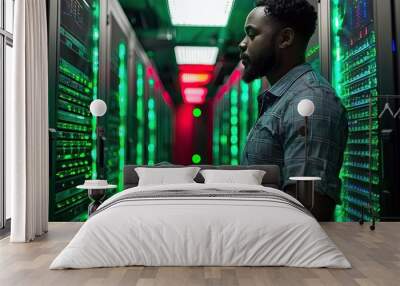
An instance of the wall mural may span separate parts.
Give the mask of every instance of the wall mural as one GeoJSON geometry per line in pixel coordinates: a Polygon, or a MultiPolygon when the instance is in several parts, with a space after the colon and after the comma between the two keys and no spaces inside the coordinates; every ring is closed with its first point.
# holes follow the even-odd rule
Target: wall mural
{"type": "MultiPolygon", "coordinates": [[[[79,190],[75,187],[88,179],[104,178],[117,186],[116,192],[124,190],[123,171],[125,165],[155,165],[162,163],[185,165],[204,165],[276,164],[281,167],[282,187],[287,187],[290,175],[318,176],[324,178],[316,184],[317,188],[337,188],[337,194],[329,194],[336,206],[333,218],[338,221],[383,220],[400,216],[396,203],[400,200],[396,190],[400,184],[395,165],[400,159],[398,148],[400,108],[395,76],[399,72],[394,55],[397,45],[390,35],[381,35],[377,25],[391,25],[397,21],[376,16],[386,7],[375,7],[372,0],[338,0],[323,2],[331,7],[329,17],[319,15],[315,32],[311,37],[305,53],[306,62],[318,75],[323,73],[328,85],[333,87],[347,115],[348,131],[347,140],[343,146],[343,161],[337,170],[331,165],[338,164],[340,157],[321,164],[313,157],[318,148],[318,134],[330,134],[327,128],[318,129],[318,116],[331,116],[333,107],[326,106],[327,101],[314,98],[315,110],[303,118],[295,106],[290,105],[293,122],[288,125],[289,119],[271,120],[269,116],[279,118],[278,109],[270,110],[275,103],[264,98],[263,92],[274,87],[266,78],[251,78],[251,58],[245,34],[250,38],[252,31],[242,29],[251,19],[245,19],[255,5],[241,0],[229,1],[228,9],[216,19],[208,19],[208,24],[187,24],[194,20],[168,6],[168,1],[156,7],[152,4],[143,7],[144,0],[131,3],[106,0],[58,0],[51,3],[49,40],[54,53],[50,55],[50,84],[51,170],[50,219],[56,221],[83,221],[87,219],[87,207],[89,203],[85,190],[79,190]],[[104,117],[96,119],[89,112],[89,103],[95,99],[103,99],[107,105],[107,112],[104,117]],[[275,134],[267,138],[265,134],[286,131],[292,127],[297,148],[275,134]],[[320,32],[329,34],[331,45],[328,49],[321,43],[320,32]],[[104,127],[100,145],[96,142],[98,126],[104,127]],[[288,164],[286,152],[293,152],[293,158],[303,158],[288,164]],[[338,171],[337,182],[331,178],[338,171]],[[238,47],[244,41],[247,48],[238,47]],[[328,53],[330,61],[325,60],[328,53]]],[[[309,1],[318,9],[317,1],[309,1]]]]}

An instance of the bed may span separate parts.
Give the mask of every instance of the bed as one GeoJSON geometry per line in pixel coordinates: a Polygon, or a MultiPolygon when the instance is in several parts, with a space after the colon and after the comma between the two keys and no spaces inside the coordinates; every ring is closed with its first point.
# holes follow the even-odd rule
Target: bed
{"type": "Polygon", "coordinates": [[[204,179],[199,173],[195,179],[196,183],[143,186],[137,186],[139,177],[135,171],[136,166],[126,166],[124,172],[125,190],[106,200],[81,228],[72,240],[50,265],[50,269],[110,267],[139,265],[150,266],[272,266],[350,268],[350,264],[343,254],[330,239],[310,213],[296,200],[279,189],[280,181],[279,168],[275,166],[248,166],[244,167],[222,166],[199,166],[203,169],[211,168],[226,169],[260,169],[266,172],[262,179],[262,185],[203,183],[204,179]]]}

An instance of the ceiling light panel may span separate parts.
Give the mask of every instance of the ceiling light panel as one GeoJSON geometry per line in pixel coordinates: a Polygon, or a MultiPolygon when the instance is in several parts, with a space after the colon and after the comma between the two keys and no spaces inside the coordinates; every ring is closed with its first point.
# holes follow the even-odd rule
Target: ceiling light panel
{"type": "Polygon", "coordinates": [[[183,91],[183,98],[185,103],[197,104],[201,104],[205,102],[207,93],[209,91],[205,88],[200,87],[194,88],[195,87],[191,88],[184,88],[183,91]]]}
{"type": "Polygon", "coordinates": [[[211,79],[211,74],[209,73],[187,73],[185,72],[180,74],[180,80],[181,84],[200,84],[205,85],[209,83],[211,79]]]}
{"type": "Polygon", "coordinates": [[[184,102],[188,104],[201,104],[205,103],[205,96],[199,97],[190,95],[186,95],[184,98],[184,102]]]}
{"type": "Polygon", "coordinates": [[[197,73],[202,73],[206,72],[211,73],[214,71],[215,67],[214,65],[179,65],[178,67],[180,72],[197,73]]]}
{"type": "Polygon", "coordinates": [[[186,46],[175,46],[175,54],[176,60],[178,65],[191,65],[195,64],[202,65],[214,65],[216,61],[218,55],[218,51],[219,51],[217,47],[208,47],[186,46]]]}
{"type": "Polygon", "coordinates": [[[233,6],[234,0],[168,0],[168,5],[172,24],[175,26],[193,26],[216,27],[224,27],[227,25],[231,11],[233,6]]]}
{"type": "Polygon", "coordinates": [[[196,97],[196,96],[201,97],[206,95],[207,93],[207,89],[202,87],[189,87],[184,89],[184,94],[196,97]]]}

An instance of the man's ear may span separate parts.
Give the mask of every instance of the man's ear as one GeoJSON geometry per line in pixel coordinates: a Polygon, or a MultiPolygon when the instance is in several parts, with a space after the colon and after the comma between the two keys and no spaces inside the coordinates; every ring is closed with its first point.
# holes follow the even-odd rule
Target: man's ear
{"type": "Polygon", "coordinates": [[[288,27],[281,30],[280,35],[279,48],[285,49],[293,45],[295,37],[295,31],[291,28],[288,27]]]}

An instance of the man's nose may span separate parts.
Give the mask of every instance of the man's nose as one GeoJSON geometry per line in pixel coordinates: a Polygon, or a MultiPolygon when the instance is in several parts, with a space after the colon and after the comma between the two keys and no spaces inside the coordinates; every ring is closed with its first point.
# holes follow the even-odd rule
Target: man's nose
{"type": "Polygon", "coordinates": [[[245,40],[246,39],[242,40],[239,44],[239,48],[241,52],[244,52],[247,48],[247,44],[245,40]]]}

